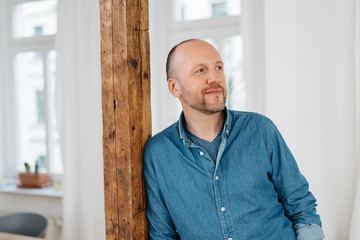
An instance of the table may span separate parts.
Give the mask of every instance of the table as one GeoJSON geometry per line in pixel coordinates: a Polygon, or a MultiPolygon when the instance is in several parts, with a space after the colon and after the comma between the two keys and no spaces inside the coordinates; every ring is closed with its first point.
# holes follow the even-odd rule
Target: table
{"type": "Polygon", "coordinates": [[[13,234],[2,232],[0,232],[0,240],[44,240],[44,238],[33,237],[21,235],[13,234]]]}

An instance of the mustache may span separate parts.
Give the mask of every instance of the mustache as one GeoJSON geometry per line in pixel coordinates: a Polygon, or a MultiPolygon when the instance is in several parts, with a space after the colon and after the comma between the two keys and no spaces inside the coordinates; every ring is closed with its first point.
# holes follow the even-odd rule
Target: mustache
{"type": "Polygon", "coordinates": [[[206,94],[204,93],[210,90],[217,89],[221,89],[221,90],[224,94],[224,87],[223,87],[218,84],[214,85],[213,85],[203,89],[201,92],[202,94],[206,94]]]}

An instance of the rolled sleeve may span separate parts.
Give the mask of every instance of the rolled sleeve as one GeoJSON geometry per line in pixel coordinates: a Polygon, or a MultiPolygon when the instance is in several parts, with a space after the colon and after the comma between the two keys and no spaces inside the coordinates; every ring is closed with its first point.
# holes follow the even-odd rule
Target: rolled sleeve
{"type": "Polygon", "coordinates": [[[320,226],[316,224],[296,224],[294,227],[295,232],[297,237],[297,240],[320,240],[324,238],[324,235],[322,230],[320,226]]]}

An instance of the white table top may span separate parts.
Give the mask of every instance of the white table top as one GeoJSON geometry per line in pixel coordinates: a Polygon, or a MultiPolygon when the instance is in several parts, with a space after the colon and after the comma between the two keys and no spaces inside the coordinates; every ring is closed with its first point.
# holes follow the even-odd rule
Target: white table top
{"type": "Polygon", "coordinates": [[[2,232],[0,232],[0,240],[44,240],[44,238],[40,238],[27,236],[21,235],[13,234],[2,232]]]}

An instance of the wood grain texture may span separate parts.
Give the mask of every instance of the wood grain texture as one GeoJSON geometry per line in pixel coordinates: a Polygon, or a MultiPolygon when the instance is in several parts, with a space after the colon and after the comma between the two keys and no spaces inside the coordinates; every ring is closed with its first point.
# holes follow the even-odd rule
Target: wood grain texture
{"type": "Polygon", "coordinates": [[[145,210],[146,205],[142,161],[143,148],[146,142],[151,136],[150,76],[150,56],[148,28],[149,24],[148,15],[148,0],[100,0],[101,42],[102,96],[103,120],[104,181],[106,226],[106,236],[107,240],[122,239],[126,240],[133,239],[141,240],[147,238],[147,224],[145,210]]]}

